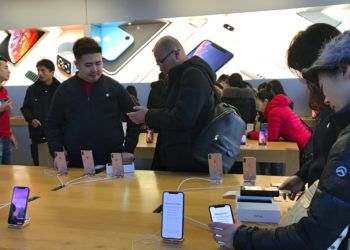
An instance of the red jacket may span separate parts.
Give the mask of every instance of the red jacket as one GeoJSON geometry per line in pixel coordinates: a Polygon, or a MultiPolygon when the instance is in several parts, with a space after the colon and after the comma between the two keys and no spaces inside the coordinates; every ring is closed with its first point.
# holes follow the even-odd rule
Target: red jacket
{"type": "MultiPolygon", "coordinates": [[[[268,105],[266,109],[263,113],[263,116],[267,118],[268,126],[268,141],[277,141],[281,137],[285,139],[285,140],[297,142],[299,150],[303,150],[308,142],[311,135],[311,132],[301,120],[299,116],[289,107],[291,101],[286,95],[280,94],[274,97],[268,105]]],[[[259,131],[252,131],[249,135],[251,139],[257,140],[259,137],[259,131]]]]}

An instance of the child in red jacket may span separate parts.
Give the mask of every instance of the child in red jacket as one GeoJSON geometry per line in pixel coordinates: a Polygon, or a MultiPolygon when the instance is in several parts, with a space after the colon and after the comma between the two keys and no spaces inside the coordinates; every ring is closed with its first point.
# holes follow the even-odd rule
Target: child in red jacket
{"type": "MultiPolygon", "coordinates": [[[[277,141],[281,137],[286,140],[291,141],[297,142],[300,151],[303,151],[310,138],[311,134],[310,130],[307,127],[301,120],[299,116],[289,107],[291,100],[286,96],[282,94],[275,95],[271,89],[271,85],[268,84],[267,87],[261,90],[257,94],[256,99],[256,103],[259,109],[267,120],[268,124],[268,141],[277,141]]],[[[259,136],[259,131],[253,131],[248,134],[251,139],[258,140],[259,136]]]]}

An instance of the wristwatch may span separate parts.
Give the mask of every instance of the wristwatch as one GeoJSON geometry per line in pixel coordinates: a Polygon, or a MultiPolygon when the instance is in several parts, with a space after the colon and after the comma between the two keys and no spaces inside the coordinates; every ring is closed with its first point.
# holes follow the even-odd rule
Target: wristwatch
{"type": "Polygon", "coordinates": [[[72,50],[74,42],[65,42],[60,45],[59,45],[57,53],[57,61],[56,61],[58,69],[59,69],[65,73],[71,75],[75,74],[76,70],[75,64],[74,61],[74,56],[72,50]]]}

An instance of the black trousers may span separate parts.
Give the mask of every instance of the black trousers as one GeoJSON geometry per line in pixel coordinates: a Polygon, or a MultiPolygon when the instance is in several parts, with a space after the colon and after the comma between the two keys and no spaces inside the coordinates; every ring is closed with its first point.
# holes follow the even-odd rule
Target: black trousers
{"type": "Polygon", "coordinates": [[[33,161],[34,166],[39,166],[39,162],[38,149],[38,143],[32,140],[32,144],[30,146],[31,154],[33,161]]]}

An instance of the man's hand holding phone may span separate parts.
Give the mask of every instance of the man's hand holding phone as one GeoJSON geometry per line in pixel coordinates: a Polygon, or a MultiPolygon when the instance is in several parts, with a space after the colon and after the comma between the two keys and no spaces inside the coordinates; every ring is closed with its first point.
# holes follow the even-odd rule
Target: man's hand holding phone
{"type": "Polygon", "coordinates": [[[11,100],[7,99],[9,100],[4,100],[0,106],[0,112],[3,112],[8,110],[12,110],[13,109],[11,100]]]}
{"type": "MultiPolygon", "coordinates": [[[[291,176],[282,183],[279,188],[281,190],[287,190],[291,192],[291,194],[287,196],[292,200],[294,200],[297,194],[301,191],[302,191],[305,185],[305,184],[300,177],[296,176],[291,176]]],[[[284,199],[286,199],[286,194],[283,194],[284,199]]]]}
{"type": "Polygon", "coordinates": [[[228,249],[234,249],[233,246],[234,237],[237,230],[241,225],[242,224],[238,221],[237,221],[233,224],[229,224],[218,222],[213,222],[209,224],[209,226],[213,234],[213,236],[214,240],[218,242],[220,245],[225,247],[228,249]]]}

